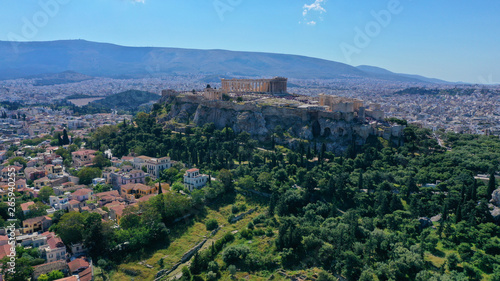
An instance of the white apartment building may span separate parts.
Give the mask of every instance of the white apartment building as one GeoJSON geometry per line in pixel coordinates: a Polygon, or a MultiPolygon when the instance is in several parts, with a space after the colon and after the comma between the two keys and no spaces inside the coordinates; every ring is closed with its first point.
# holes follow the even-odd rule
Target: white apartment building
{"type": "Polygon", "coordinates": [[[208,175],[202,174],[200,174],[199,169],[194,168],[186,171],[184,175],[184,185],[189,191],[193,191],[194,189],[198,189],[204,187],[208,180],[208,175]]]}

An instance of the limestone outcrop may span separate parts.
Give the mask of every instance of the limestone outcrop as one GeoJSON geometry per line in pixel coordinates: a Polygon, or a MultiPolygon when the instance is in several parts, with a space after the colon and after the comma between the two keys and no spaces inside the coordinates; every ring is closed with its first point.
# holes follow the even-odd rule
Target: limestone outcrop
{"type": "MultiPolygon", "coordinates": [[[[314,109],[287,107],[282,107],[270,104],[246,103],[240,103],[218,100],[207,100],[202,95],[189,95],[165,96],[159,101],[163,103],[169,102],[171,106],[168,115],[159,121],[172,128],[174,123],[195,124],[199,126],[209,123],[214,123],[217,129],[221,129],[227,126],[231,127],[236,133],[247,132],[252,136],[260,140],[269,140],[278,125],[290,137],[308,140],[315,140],[326,143],[328,150],[339,152],[343,151],[354,141],[358,144],[363,144],[370,135],[376,135],[389,138],[402,135],[402,129],[389,127],[381,130],[355,117],[353,113],[331,112],[314,109]]],[[[290,138],[277,140],[283,142],[290,141],[290,138]]]]}

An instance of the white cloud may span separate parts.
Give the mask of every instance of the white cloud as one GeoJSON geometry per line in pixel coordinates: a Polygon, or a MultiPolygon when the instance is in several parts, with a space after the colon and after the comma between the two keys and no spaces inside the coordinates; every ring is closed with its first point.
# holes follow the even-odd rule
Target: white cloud
{"type": "MultiPolygon", "coordinates": [[[[327,12],[325,8],[322,6],[325,4],[326,0],[314,0],[314,3],[310,4],[306,4],[303,6],[303,10],[302,14],[304,21],[302,21],[308,25],[316,25],[317,22],[313,20],[308,20],[307,17],[312,13],[310,12],[314,12],[314,14],[322,14],[327,12]]],[[[318,20],[322,20],[322,19],[321,15],[318,20]]]]}
{"type": "Polygon", "coordinates": [[[145,0],[132,0],[132,2],[139,3],[145,3],[145,0]]]}
{"type": "Polygon", "coordinates": [[[315,2],[309,5],[305,4],[303,7],[303,16],[306,16],[309,12],[310,11],[316,11],[320,13],[326,13],[326,9],[321,5],[327,1],[325,0],[315,0],[315,2]]]}

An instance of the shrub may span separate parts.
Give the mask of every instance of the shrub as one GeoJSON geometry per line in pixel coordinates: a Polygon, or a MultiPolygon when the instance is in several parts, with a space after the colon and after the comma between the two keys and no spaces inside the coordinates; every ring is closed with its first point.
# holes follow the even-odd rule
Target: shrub
{"type": "Polygon", "coordinates": [[[265,231],[259,228],[259,229],[254,230],[253,233],[255,236],[261,236],[265,235],[265,231]]]}
{"type": "Polygon", "coordinates": [[[211,271],[209,271],[206,275],[206,277],[207,281],[213,281],[217,280],[217,273],[215,273],[211,271]]]}
{"type": "Polygon", "coordinates": [[[233,276],[236,274],[236,267],[234,265],[230,265],[228,268],[228,270],[232,277],[233,276]]]}
{"type": "Polygon", "coordinates": [[[212,272],[215,273],[219,272],[219,265],[216,261],[213,261],[209,262],[207,270],[212,272]]]}
{"type": "Polygon", "coordinates": [[[214,219],[210,219],[205,222],[206,228],[209,231],[216,229],[218,227],[218,223],[217,220],[214,219]]]}
{"type": "Polygon", "coordinates": [[[240,232],[241,237],[245,238],[246,239],[251,239],[253,236],[253,231],[247,228],[245,229],[244,230],[240,232]]]}
{"type": "Polygon", "coordinates": [[[264,214],[259,214],[258,216],[253,219],[254,226],[255,225],[259,224],[263,222],[264,222],[266,218],[264,214]]]}
{"type": "Polygon", "coordinates": [[[192,281],[205,281],[205,279],[199,275],[195,275],[192,277],[192,281]]]}
{"type": "Polygon", "coordinates": [[[237,246],[231,246],[224,250],[223,254],[222,255],[223,261],[227,264],[233,264],[245,259],[247,255],[248,255],[250,251],[248,247],[240,245],[235,245],[237,246]]]}

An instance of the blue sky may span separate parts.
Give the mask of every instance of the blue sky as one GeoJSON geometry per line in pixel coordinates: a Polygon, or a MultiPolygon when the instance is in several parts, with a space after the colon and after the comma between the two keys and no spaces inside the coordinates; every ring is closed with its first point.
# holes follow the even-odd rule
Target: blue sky
{"type": "Polygon", "coordinates": [[[147,0],[140,1],[126,0],[26,0],[20,1],[0,0],[0,40],[44,41],[66,39],[81,39],[132,46],[149,46],[272,52],[294,54],[316,57],[357,65],[374,65],[396,72],[422,75],[453,81],[477,82],[484,83],[500,82],[500,1],[490,0],[471,1],[465,0],[298,0],[147,0]]]}

